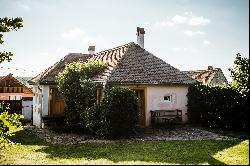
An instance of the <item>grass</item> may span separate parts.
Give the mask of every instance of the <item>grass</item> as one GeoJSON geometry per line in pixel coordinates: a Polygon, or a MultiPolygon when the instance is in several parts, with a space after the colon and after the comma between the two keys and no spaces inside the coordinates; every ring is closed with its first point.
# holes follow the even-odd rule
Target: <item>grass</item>
{"type": "Polygon", "coordinates": [[[82,164],[128,164],[138,164],[142,165],[147,164],[162,164],[166,165],[171,164],[191,164],[198,165],[203,164],[224,165],[228,164],[245,165],[249,165],[249,140],[235,141],[218,141],[212,140],[190,141],[145,141],[126,143],[109,143],[105,144],[101,143],[88,143],[73,145],[49,144],[38,138],[34,135],[30,134],[23,130],[15,131],[15,135],[10,139],[18,144],[0,150],[0,164],[82,164]]]}
{"type": "Polygon", "coordinates": [[[211,132],[227,136],[234,137],[234,138],[247,139],[249,140],[249,132],[245,131],[230,131],[232,130],[226,131],[225,130],[213,129],[205,128],[205,130],[211,131],[211,132]]]}

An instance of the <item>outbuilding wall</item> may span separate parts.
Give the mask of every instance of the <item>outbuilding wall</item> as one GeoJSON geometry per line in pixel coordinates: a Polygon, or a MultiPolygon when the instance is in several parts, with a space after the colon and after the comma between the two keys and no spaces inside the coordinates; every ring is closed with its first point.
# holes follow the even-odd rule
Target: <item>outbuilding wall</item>
{"type": "Polygon", "coordinates": [[[146,110],[146,126],[149,126],[151,123],[151,117],[150,110],[173,110],[178,109],[182,110],[182,122],[185,123],[188,121],[187,114],[186,116],[187,110],[187,101],[188,86],[151,86],[147,87],[147,95],[146,100],[147,105],[146,110]],[[164,97],[165,95],[169,95],[172,97],[172,101],[170,102],[168,102],[164,101],[164,97]]]}

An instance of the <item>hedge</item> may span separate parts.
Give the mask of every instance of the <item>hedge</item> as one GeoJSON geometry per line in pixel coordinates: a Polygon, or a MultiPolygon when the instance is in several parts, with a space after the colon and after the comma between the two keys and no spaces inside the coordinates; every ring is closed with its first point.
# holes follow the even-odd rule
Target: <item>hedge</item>
{"type": "Polygon", "coordinates": [[[127,138],[131,136],[135,131],[139,118],[139,114],[137,102],[137,98],[134,92],[134,91],[125,88],[113,87],[110,89],[106,90],[105,97],[102,103],[102,115],[101,119],[102,123],[102,127],[101,130],[99,134],[107,138],[116,139],[123,138],[127,138]]]}
{"type": "Polygon", "coordinates": [[[247,98],[243,96],[238,92],[230,87],[213,87],[202,85],[189,86],[189,91],[187,95],[188,99],[188,105],[187,103],[188,111],[187,115],[191,123],[196,124],[200,124],[207,127],[211,128],[231,130],[248,130],[249,126],[248,120],[249,108],[247,104],[247,98]]]}

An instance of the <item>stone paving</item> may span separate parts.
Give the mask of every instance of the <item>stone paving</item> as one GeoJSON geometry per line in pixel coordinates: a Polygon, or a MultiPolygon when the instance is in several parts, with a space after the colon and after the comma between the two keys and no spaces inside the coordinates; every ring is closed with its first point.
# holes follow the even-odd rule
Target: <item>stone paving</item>
{"type": "Polygon", "coordinates": [[[54,144],[69,144],[88,143],[86,142],[93,143],[108,143],[123,142],[144,141],[167,140],[237,140],[240,138],[235,138],[221,135],[211,132],[205,130],[198,127],[194,127],[186,125],[181,125],[183,126],[177,126],[169,128],[151,128],[153,127],[142,128],[138,130],[134,137],[129,139],[113,140],[109,140],[99,139],[89,135],[84,135],[68,133],[57,133],[47,129],[46,128],[42,129],[37,128],[33,126],[25,126],[24,129],[25,130],[36,135],[47,142],[54,144]]]}

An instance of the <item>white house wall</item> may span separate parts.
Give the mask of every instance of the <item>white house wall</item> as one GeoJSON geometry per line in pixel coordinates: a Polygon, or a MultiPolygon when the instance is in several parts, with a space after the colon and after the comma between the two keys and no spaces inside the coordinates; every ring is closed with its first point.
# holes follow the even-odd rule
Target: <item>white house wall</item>
{"type": "Polygon", "coordinates": [[[33,125],[38,126],[36,127],[41,127],[42,120],[41,118],[42,114],[41,116],[42,111],[41,113],[42,109],[42,92],[40,88],[39,89],[37,85],[34,85],[33,88],[33,94],[34,92],[33,101],[33,125]]]}
{"type": "Polygon", "coordinates": [[[185,123],[189,120],[186,114],[187,112],[187,102],[188,100],[186,94],[187,96],[188,90],[188,86],[173,86],[169,85],[155,86],[154,85],[148,86],[144,85],[140,86],[126,86],[122,85],[124,86],[118,86],[120,87],[133,89],[134,88],[140,88],[145,90],[145,104],[146,102],[145,111],[145,122],[146,126],[152,125],[151,124],[151,115],[150,110],[173,110],[178,109],[182,110],[182,122],[185,123]],[[172,97],[172,102],[168,102],[164,101],[164,96],[167,95],[171,95],[172,97]]]}
{"type": "Polygon", "coordinates": [[[43,127],[42,123],[42,117],[46,115],[48,115],[49,105],[49,86],[41,85],[34,85],[33,88],[33,94],[34,92],[33,101],[33,125],[37,126],[38,127],[43,127]]]}
{"type": "Polygon", "coordinates": [[[41,86],[42,88],[42,116],[48,115],[49,101],[49,86],[46,86],[45,85],[41,86]]]}
{"type": "Polygon", "coordinates": [[[147,102],[146,111],[146,126],[150,125],[151,123],[151,115],[150,110],[171,110],[178,109],[182,110],[182,122],[185,123],[186,123],[188,119],[186,114],[187,112],[187,99],[188,87],[186,86],[167,86],[157,87],[151,86],[153,87],[147,87],[147,91],[146,104],[147,102]],[[170,95],[172,96],[172,100],[173,101],[169,102],[164,101],[164,96],[166,95],[170,95]]]}

